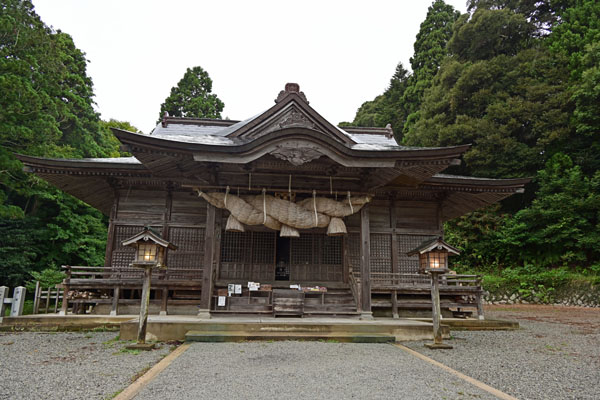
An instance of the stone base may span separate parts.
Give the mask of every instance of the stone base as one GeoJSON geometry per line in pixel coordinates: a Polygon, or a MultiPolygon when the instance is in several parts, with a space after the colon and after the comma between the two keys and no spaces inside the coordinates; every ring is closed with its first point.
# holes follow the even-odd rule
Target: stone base
{"type": "Polygon", "coordinates": [[[453,349],[453,346],[448,344],[442,343],[425,343],[424,346],[431,349],[453,349]]]}
{"type": "Polygon", "coordinates": [[[373,313],[371,312],[361,312],[359,319],[362,320],[374,320],[373,313]]]}
{"type": "Polygon", "coordinates": [[[126,349],[133,350],[140,350],[147,351],[152,350],[156,347],[154,343],[137,343],[126,346],[126,349]]]}
{"type": "Polygon", "coordinates": [[[210,310],[206,309],[199,309],[198,312],[197,316],[201,318],[202,319],[211,319],[211,317],[210,310]]]}

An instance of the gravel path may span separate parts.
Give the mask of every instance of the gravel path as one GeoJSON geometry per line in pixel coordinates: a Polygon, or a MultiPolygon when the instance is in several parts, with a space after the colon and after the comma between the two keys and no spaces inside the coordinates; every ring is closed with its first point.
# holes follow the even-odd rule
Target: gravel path
{"type": "Polygon", "coordinates": [[[144,369],[154,364],[170,351],[167,344],[156,350],[137,354],[122,351],[127,343],[114,340],[119,332],[101,332],[53,333],[23,332],[21,333],[0,333],[0,399],[100,399],[111,398],[114,393],[123,389],[131,383],[131,379],[144,369]]]}
{"type": "Polygon", "coordinates": [[[520,399],[600,399],[600,309],[592,309],[567,307],[531,306],[493,307],[485,312],[488,318],[495,318],[517,320],[521,326],[521,330],[513,331],[468,332],[453,331],[450,343],[454,346],[453,350],[430,350],[424,347],[422,342],[411,342],[406,345],[438,361],[485,383],[520,399]]]}
{"type": "Polygon", "coordinates": [[[283,341],[279,342],[213,343],[195,343],[144,389],[135,399],[258,399],[281,398],[321,399],[471,399],[494,399],[491,395],[389,344],[350,344],[340,343],[283,341]]]}

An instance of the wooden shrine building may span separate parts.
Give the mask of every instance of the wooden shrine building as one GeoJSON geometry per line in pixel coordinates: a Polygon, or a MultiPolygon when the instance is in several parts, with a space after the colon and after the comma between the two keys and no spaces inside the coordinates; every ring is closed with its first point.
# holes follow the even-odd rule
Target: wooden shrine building
{"type": "MultiPolygon", "coordinates": [[[[164,117],[150,135],[114,129],[115,135],[132,157],[91,159],[49,159],[18,155],[26,169],[110,216],[105,266],[67,267],[66,289],[71,291],[69,307],[82,303],[113,313],[139,303],[140,273],[130,267],[134,250],[121,244],[148,225],[179,249],[166,251],[166,269],[153,274],[152,301],[155,312],[186,313],[269,313],[286,310],[297,314],[358,315],[369,316],[372,311],[400,315],[412,309],[428,309],[430,278],[419,273],[418,257],[406,254],[426,240],[443,236],[442,223],[493,203],[522,190],[527,179],[486,179],[442,174],[447,167],[458,164],[468,145],[438,148],[407,147],[396,144],[390,128],[336,127],[312,108],[297,84],[287,84],[271,108],[247,120],[239,121],[164,117]],[[290,284],[307,288],[290,295],[290,284]],[[249,290],[248,282],[258,282],[254,290],[249,290]],[[241,293],[236,293],[236,284],[241,286],[241,293]]],[[[447,277],[442,306],[454,310],[476,306],[482,290],[474,277],[447,277]]]]}

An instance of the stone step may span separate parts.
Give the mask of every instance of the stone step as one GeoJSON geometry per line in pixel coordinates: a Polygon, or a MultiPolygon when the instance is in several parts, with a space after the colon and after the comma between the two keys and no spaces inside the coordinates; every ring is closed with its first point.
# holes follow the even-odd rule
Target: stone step
{"type": "Polygon", "coordinates": [[[386,343],[395,342],[395,338],[393,335],[377,334],[360,334],[338,333],[312,332],[256,332],[234,331],[188,331],[185,336],[185,340],[191,342],[236,342],[252,340],[260,341],[283,340],[330,341],[349,343],[386,343]]]}
{"type": "MultiPolygon", "coordinates": [[[[271,316],[235,317],[220,317],[209,319],[200,319],[193,317],[168,316],[164,317],[151,317],[148,322],[148,332],[156,336],[157,340],[183,340],[188,331],[200,331],[206,333],[240,332],[257,336],[274,334],[283,335],[287,338],[296,337],[301,337],[308,334],[323,338],[333,335],[375,336],[381,335],[394,336],[397,341],[432,339],[432,327],[430,323],[407,320],[363,320],[357,319],[358,315],[330,318],[325,316],[296,318],[275,318],[271,316]]],[[[136,319],[121,324],[121,338],[127,340],[136,338],[138,325],[136,319]]],[[[445,337],[449,334],[448,326],[442,326],[445,337]]]]}

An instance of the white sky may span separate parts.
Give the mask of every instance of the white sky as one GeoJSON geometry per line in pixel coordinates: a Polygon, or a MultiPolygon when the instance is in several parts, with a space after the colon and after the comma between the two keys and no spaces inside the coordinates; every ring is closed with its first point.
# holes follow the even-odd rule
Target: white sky
{"type": "MultiPolygon", "coordinates": [[[[409,69],[415,37],[432,0],[364,0],[360,1],[306,0],[301,1],[231,0],[194,1],[190,0],[155,1],[150,0],[33,0],[36,11],[46,24],[70,34],[78,48],[85,52],[89,62],[88,73],[93,79],[97,105],[103,119],[113,118],[128,121],[147,134],[154,126],[162,103],[183,75],[187,67],[202,66],[213,80],[213,91],[226,104],[222,116],[237,120],[243,120],[269,108],[286,82],[297,82],[313,107],[333,124],[353,120],[357,109],[364,102],[384,92],[399,60],[409,69]]],[[[466,0],[445,0],[462,12],[466,12],[466,0]]]]}

